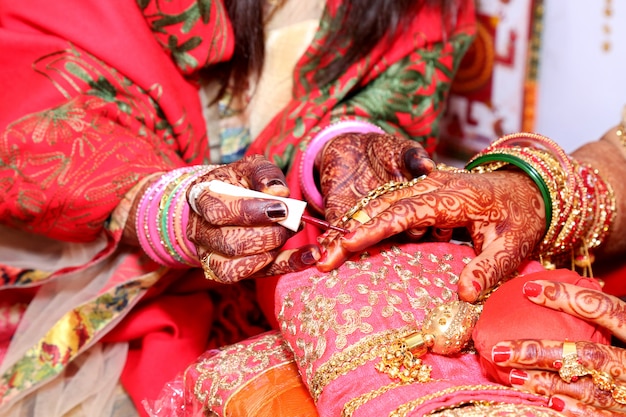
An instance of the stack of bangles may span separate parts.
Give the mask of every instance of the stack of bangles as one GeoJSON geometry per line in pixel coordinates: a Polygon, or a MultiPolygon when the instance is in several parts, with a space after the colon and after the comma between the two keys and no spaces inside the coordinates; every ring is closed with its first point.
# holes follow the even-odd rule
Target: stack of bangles
{"type": "Polygon", "coordinates": [[[591,275],[591,265],[594,259],[591,250],[601,245],[606,236],[613,219],[616,204],[613,190],[597,171],[588,165],[579,163],[568,155],[555,142],[541,135],[530,133],[517,133],[502,137],[471,159],[466,165],[466,169],[478,173],[494,171],[509,166],[513,166],[525,172],[536,184],[542,195],[546,211],[546,234],[535,252],[535,256],[549,269],[571,262],[572,269],[581,268],[584,275],[591,275]]]}
{"type": "Polygon", "coordinates": [[[199,176],[211,170],[211,166],[203,165],[179,168],[165,173],[149,186],[143,194],[137,207],[136,220],[136,231],[139,242],[145,253],[153,260],[159,264],[174,268],[187,268],[200,266],[195,246],[187,239],[186,232],[190,207],[187,201],[186,192],[189,185],[199,176]]]}

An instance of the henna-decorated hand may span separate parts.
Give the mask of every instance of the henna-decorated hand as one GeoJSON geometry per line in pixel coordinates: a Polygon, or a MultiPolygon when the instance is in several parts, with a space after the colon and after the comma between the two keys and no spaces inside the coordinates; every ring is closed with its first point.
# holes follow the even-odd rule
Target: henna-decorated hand
{"type": "MultiPolygon", "coordinates": [[[[422,146],[417,142],[382,133],[346,133],[333,138],[318,156],[319,162],[321,189],[324,197],[325,217],[329,222],[335,224],[359,201],[371,190],[390,181],[404,181],[427,174],[437,167],[422,146]]],[[[328,271],[327,265],[337,266],[349,256],[336,244],[327,258],[317,266],[328,271]]],[[[320,244],[329,244],[339,236],[336,232],[330,231],[320,239],[320,244]]],[[[354,228],[359,224],[354,221],[345,226],[354,228]]]]}
{"type": "Polygon", "coordinates": [[[326,145],[320,157],[320,170],[321,188],[325,206],[325,219],[333,223],[342,218],[343,215],[371,190],[389,181],[403,181],[427,174],[437,167],[422,146],[417,142],[387,134],[375,133],[348,133],[337,136],[326,145]]]}
{"type": "MultiPolygon", "coordinates": [[[[473,302],[483,295],[501,279],[513,273],[541,239],[545,231],[545,211],[542,198],[534,183],[524,174],[518,171],[502,170],[481,174],[440,170],[431,172],[426,178],[412,186],[382,195],[365,206],[363,210],[372,219],[339,240],[345,251],[353,253],[364,249],[384,239],[406,230],[413,229],[422,230],[428,227],[434,227],[446,229],[467,228],[478,255],[464,269],[460,276],[458,290],[460,298],[466,301],[473,302]]],[[[332,259],[322,265],[330,269],[336,267],[342,260],[335,243],[331,242],[327,247],[327,253],[322,260],[332,259]]]]}
{"type": "MultiPolygon", "coordinates": [[[[587,342],[575,342],[579,362],[585,369],[597,374],[601,372],[609,376],[606,380],[620,388],[611,390],[601,389],[593,382],[593,375],[580,376],[576,381],[566,382],[560,378],[557,368],[562,367],[563,359],[563,341],[530,340],[504,341],[494,346],[492,353],[493,360],[500,366],[514,368],[509,375],[512,386],[552,397],[548,405],[568,416],[626,416],[626,350],[617,347],[587,342]],[[625,394],[622,403],[617,402],[612,396],[625,394]]],[[[626,341],[626,303],[618,298],[595,290],[564,283],[540,280],[527,282],[524,287],[524,292],[534,303],[571,314],[605,328],[621,341],[626,341]]]]}
{"type": "MultiPolygon", "coordinates": [[[[217,194],[209,190],[204,190],[198,196],[195,203],[201,216],[191,210],[187,231],[189,239],[196,245],[199,258],[209,260],[209,266],[220,282],[233,282],[253,276],[281,274],[303,269],[314,264],[320,256],[318,247],[312,246],[282,251],[280,249],[294,233],[277,223],[286,218],[287,208],[283,202],[278,200],[228,196],[217,194]]],[[[276,196],[288,197],[289,193],[282,171],[261,156],[248,156],[239,161],[215,169],[197,179],[194,183],[218,180],[276,196]]]]}

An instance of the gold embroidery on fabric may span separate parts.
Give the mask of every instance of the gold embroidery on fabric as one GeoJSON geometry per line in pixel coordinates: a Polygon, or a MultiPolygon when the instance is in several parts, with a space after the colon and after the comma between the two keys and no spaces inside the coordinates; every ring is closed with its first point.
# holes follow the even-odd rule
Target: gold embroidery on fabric
{"type": "MultiPolygon", "coordinates": [[[[309,276],[307,285],[292,289],[284,298],[278,320],[284,333],[298,336],[294,341],[299,350],[294,356],[305,379],[311,381],[309,388],[314,399],[318,399],[325,386],[336,378],[377,357],[380,352],[380,345],[407,335],[421,326],[415,316],[423,317],[429,309],[448,301],[457,299],[455,291],[451,288],[458,283],[458,275],[452,271],[453,254],[437,255],[420,251],[405,252],[399,247],[394,246],[380,252],[382,262],[374,266],[367,251],[356,261],[347,261],[342,268],[350,270],[349,276],[340,277],[338,269],[326,274],[309,276]],[[406,325],[400,329],[386,331],[364,339],[355,345],[349,346],[348,336],[357,335],[369,336],[375,329],[369,321],[380,317],[389,318],[397,314],[406,325]],[[313,373],[313,365],[322,358],[333,335],[336,353],[313,373]],[[367,299],[367,305],[357,308],[350,308],[355,292],[362,299],[367,299]],[[298,302],[303,304],[295,317],[289,315],[298,302]],[[398,276],[388,279],[391,270],[398,276]],[[325,296],[332,288],[335,296],[325,296]],[[434,287],[438,295],[431,294],[434,287]]],[[[471,258],[463,257],[462,262],[467,264],[471,258]]]]}
{"type": "Polygon", "coordinates": [[[347,402],[344,406],[342,412],[342,417],[351,417],[357,409],[371,400],[391,390],[408,384],[409,383],[403,382],[397,382],[384,386],[380,387],[376,389],[365,393],[347,402]]]}
{"type": "Polygon", "coordinates": [[[261,338],[249,344],[238,343],[227,347],[219,354],[219,360],[214,356],[195,364],[195,369],[199,374],[195,383],[194,390],[195,397],[208,408],[213,408],[225,405],[222,396],[218,395],[218,391],[229,390],[234,390],[251,376],[257,374],[266,369],[270,369],[271,360],[277,362],[275,365],[283,364],[291,361],[291,357],[286,356],[287,349],[282,340],[278,340],[279,336],[275,333],[261,338]],[[203,385],[207,380],[211,381],[209,390],[203,385]]]}
{"type": "Polygon", "coordinates": [[[367,337],[343,351],[333,354],[330,359],[319,367],[312,378],[310,384],[310,390],[313,398],[316,402],[326,385],[337,378],[350,372],[370,361],[378,359],[381,354],[385,352],[386,346],[401,337],[403,337],[415,332],[415,328],[406,327],[401,329],[387,331],[373,336],[367,337]]]}
{"type": "Polygon", "coordinates": [[[428,414],[433,417],[517,417],[522,416],[545,417],[562,417],[563,414],[551,409],[545,407],[521,404],[508,404],[473,404],[449,410],[438,411],[428,414]]]}
{"type": "MultiPolygon", "coordinates": [[[[401,405],[390,413],[388,417],[406,417],[417,407],[429,401],[461,391],[503,391],[520,392],[512,387],[489,385],[470,385],[468,386],[457,386],[446,389],[427,395],[421,397],[401,405]]],[[[465,401],[457,404],[447,406],[437,410],[438,411],[448,408],[455,408],[465,404],[470,404],[472,401],[465,401]]],[[[489,402],[490,405],[501,404],[497,402],[489,402]]]]}

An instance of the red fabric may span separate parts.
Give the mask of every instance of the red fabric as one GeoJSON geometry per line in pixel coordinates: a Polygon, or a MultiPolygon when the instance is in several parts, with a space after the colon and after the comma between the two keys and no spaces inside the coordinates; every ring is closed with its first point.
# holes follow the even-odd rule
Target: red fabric
{"type": "Polygon", "coordinates": [[[130,351],[120,380],[141,413],[145,415],[141,400],[146,399],[156,399],[164,384],[174,379],[207,350],[236,342],[258,334],[269,327],[259,312],[254,286],[247,282],[231,285],[222,285],[206,280],[200,271],[195,270],[179,277],[161,293],[154,291],[126,316],[102,341],[106,342],[130,342],[130,351]]]}
{"type": "MultiPolygon", "coordinates": [[[[4,197],[0,203],[0,217],[3,223],[62,240],[92,241],[102,230],[105,221],[124,195],[139,179],[147,174],[188,164],[202,163],[207,158],[206,132],[196,84],[183,76],[190,68],[177,66],[166,49],[155,38],[154,30],[146,21],[155,25],[167,10],[156,13],[154,1],[142,12],[135,1],[96,2],[51,2],[43,0],[28,0],[20,2],[3,2],[0,6],[0,132],[0,155],[3,163],[14,168],[0,170],[0,189],[4,197]]],[[[219,12],[221,1],[211,1],[212,17],[206,24],[194,24],[189,32],[182,32],[182,22],[169,29],[170,40],[181,46],[189,39],[202,39],[202,43],[182,57],[200,64],[212,63],[227,59],[232,52],[233,41],[228,22],[219,12]]],[[[174,3],[178,9],[196,4],[191,0],[174,3]]]]}
{"type": "MultiPolygon", "coordinates": [[[[102,233],[109,233],[109,244],[98,260],[111,256],[121,237],[120,225],[107,223],[110,215],[133,185],[146,175],[184,165],[204,163],[208,160],[207,134],[194,76],[196,69],[231,58],[234,38],[221,0],[206,2],[183,0],[173,2],[118,0],[109,1],[26,0],[0,2],[0,183],[0,222],[13,227],[63,241],[90,241],[102,233]]],[[[302,198],[297,177],[301,145],[320,127],[339,117],[357,115],[382,125],[386,130],[434,143],[437,123],[454,70],[473,34],[473,2],[466,0],[459,8],[456,25],[443,41],[439,15],[429,12],[415,17],[408,35],[399,36],[391,48],[377,48],[369,58],[358,63],[331,86],[310,85],[310,72],[317,70],[324,48],[323,33],[305,54],[296,71],[296,97],[270,124],[249,153],[265,152],[287,172],[293,198],[302,198]],[[413,76],[434,68],[433,76],[410,92],[396,90],[387,105],[371,98],[379,91],[388,91],[389,84],[406,88],[404,83],[389,83],[394,74],[385,73],[398,61],[403,76],[412,75],[411,82],[422,82],[422,77],[413,76]],[[368,86],[380,80],[371,93],[368,86]],[[368,107],[372,102],[380,108],[368,107]]],[[[106,340],[131,340],[144,352],[132,351],[123,378],[139,409],[142,396],[148,393],[183,362],[189,362],[208,333],[218,344],[257,330],[253,319],[241,317],[251,328],[242,328],[229,311],[249,312],[235,291],[238,287],[209,292],[224,295],[219,313],[212,295],[214,321],[207,331],[202,315],[185,311],[186,303],[164,295],[141,304],[106,340]],[[173,340],[178,336],[187,342],[186,349],[173,340]],[[163,373],[163,378],[154,377],[155,370],[163,373]],[[178,346],[175,352],[165,341],[178,346]]],[[[28,276],[42,280],[65,278],[66,270],[47,275],[1,266],[7,286],[37,286],[28,276]]],[[[138,254],[133,254],[137,263],[113,272],[111,282],[129,282],[150,271],[138,254]]],[[[316,231],[309,227],[288,245],[292,247],[315,241],[316,231]]],[[[269,279],[260,294],[269,313],[273,308],[273,284],[269,279]]],[[[178,295],[200,303],[206,295],[178,295]]],[[[332,0],[332,12],[345,3],[332,0]]],[[[101,333],[89,340],[99,341],[101,333]]],[[[83,266],[71,269],[78,274],[83,266]]],[[[125,299],[122,288],[118,298],[125,299]]]]}
{"type": "Polygon", "coordinates": [[[198,293],[184,296],[161,296],[132,311],[128,317],[105,338],[105,342],[131,341],[127,362],[121,378],[122,384],[133,399],[155,398],[165,383],[172,379],[207,348],[213,312],[211,300],[208,294],[198,293]],[[203,316],[206,320],[205,326],[195,318],[203,316]]]}
{"type": "Polygon", "coordinates": [[[587,341],[606,344],[610,344],[610,337],[605,330],[593,324],[563,312],[553,310],[538,305],[528,300],[522,291],[524,283],[533,280],[549,280],[569,283],[588,288],[599,290],[602,289],[597,281],[582,277],[574,271],[561,269],[537,272],[514,278],[499,287],[489,298],[485,303],[482,313],[474,329],[473,338],[475,346],[481,357],[481,363],[488,376],[499,383],[509,385],[509,375],[510,369],[497,366],[491,360],[491,351],[493,346],[499,342],[507,340],[533,339],[556,340],[587,341]]]}
{"type": "Polygon", "coordinates": [[[612,262],[602,261],[598,261],[594,267],[595,272],[597,269],[598,277],[604,282],[603,290],[608,293],[620,297],[626,296],[626,263],[622,263],[622,259],[616,260],[612,262]],[[601,262],[603,264],[596,265],[601,262]]]}

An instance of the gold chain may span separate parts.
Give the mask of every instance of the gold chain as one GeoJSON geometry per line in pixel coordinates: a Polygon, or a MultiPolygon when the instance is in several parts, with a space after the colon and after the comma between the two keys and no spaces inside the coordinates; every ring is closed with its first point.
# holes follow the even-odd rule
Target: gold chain
{"type": "Polygon", "coordinates": [[[355,214],[366,206],[373,200],[387,193],[413,186],[418,182],[426,178],[427,176],[423,175],[409,181],[403,182],[390,181],[372,190],[344,215],[341,220],[343,223],[347,223],[355,214]]]}

